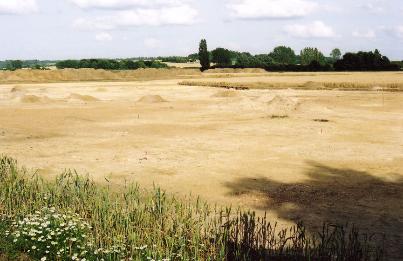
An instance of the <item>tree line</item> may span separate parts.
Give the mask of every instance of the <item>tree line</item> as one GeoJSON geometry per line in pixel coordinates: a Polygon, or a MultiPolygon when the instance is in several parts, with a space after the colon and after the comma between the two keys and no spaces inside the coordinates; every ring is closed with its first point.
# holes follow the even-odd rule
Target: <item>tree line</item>
{"type": "Polygon", "coordinates": [[[211,51],[208,51],[207,42],[204,38],[200,43],[198,52],[185,56],[147,57],[142,57],[123,59],[90,59],[72,60],[52,61],[48,60],[44,61],[36,60],[14,60],[0,61],[0,69],[5,70],[14,70],[26,68],[46,70],[50,66],[55,66],[59,69],[70,68],[74,69],[89,68],[111,70],[134,70],[144,68],[168,68],[167,62],[174,63],[184,63],[200,61],[201,69],[204,70],[211,68],[261,68],[270,71],[394,71],[403,69],[403,61],[391,62],[387,57],[382,55],[378,50],[367,52],[347,53],[342,55],[340,49],[336,48],[328,55],[324,55],[318,48],[308,47],[303,49],[297,54],[292,48],[285,46],[281,46],[275,47],[270,53],[253,55],[247,52],[239,52],[219,47],[211,51]]]}
{"type": "Polygon", "coordinates": [[[0,69],[6,70],[10,70],[12,71],[24,68],[27,68],[45,70],[47,65],[48,66],[51,62],[52,61],[29,60],[8,60],[4,61],[0,61],[0,69]]]}
{"type": "Polygon", "coordinates": [[[144,68],[165,68],[169,67],[166,64],[156,60],[146,60],[148,61],[140,60],[136,61],[128,59],[124,60],[104,59],[84,59],[80,60],[68,60],[58,61],[55,66],[59,69],[71,68],[73,69],[88,68],[98,69],[113,70],[134,70],[144,68]]]}
{"type": "Polygon", "coordinates": [[[297,55],[292,48],[285,46],[279,46],[275,48],[268,54],[263,54],[253,55],[247,52],[239,52],[219,47],[209,52],[207,46],[207,42],[204,38],[199,45],[199,52],[198,54],[201,66],[201,70],[206,70],[212,68],[262,68],[271,71],[330,71],[334,70],[339,71],[396,71],[401,69],[401,64],[397,63],[392,63],[387,57],[382,55],[378,50],[367,52],[347,53],[342,56],[340,49],[336,48],[327,56],[322,53],[318,48],[309,47],[305,48],[297,55]]]}

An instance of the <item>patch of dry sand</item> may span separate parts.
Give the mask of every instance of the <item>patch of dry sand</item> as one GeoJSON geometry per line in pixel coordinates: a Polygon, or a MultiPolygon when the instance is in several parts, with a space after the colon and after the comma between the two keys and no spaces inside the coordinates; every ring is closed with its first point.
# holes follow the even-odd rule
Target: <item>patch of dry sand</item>
{"type": "Polygon", "coordinates": [[[239,92],[228,90],[223,90],[225,91],[220,91],[211,96],[211,97],[222,98],[226,98],[239,97],[239,92]]]}
{"type": "MultiPolygon", "coordinates": [[[[20,85],[26,95],[35,102],[46,96],[50,99],[61,100],[73,93],[90,96],[104,102],[60,103],[22,103],[17,99],[10,98],[10,90],[14,85],[0,85],[0,151],[17,159],[28,167],[41,169],[43,177],[52,177],[67,168],[76,169],[80,173],[88,173],[98,182],[103,182],[106,176],[113,186],[121,186],[126,182],[137,182],[142,186],[151,188],[154,183],[177,195],[199,195],[206,200],[220,204],[231,204],[256,210],[259,214],[269,210],[269,217],[283,225],[302,219],[313,230],[324,220],[335,222],[353,222],[371,232],[380,232],[390,234],[393,256],[403,255],[402,250],[393,248],[403,241],[403,109],[403,93],[392,93],[353,91],[246,90],[221,93],[217,88],[180,86],[179,79],[130,83],[118,82],[105,83],[99,82],[20,85]],[[290,116],[276,120],[269,116],[282,114],[290,116]],[[230,99],[216,99],[218,92],[224,97],[234,97],[230,99]],[[99,92],[97,88],[104,88],[108,91],[99,92]]],[[[315,76],[302,74],[294,81],[315,81],[315,76]]],[[[327,76],[332,79],[345,76],[336,74],[327,76]]],[[[275,75],[277,81],[284,76],[275,75]]],[[[234,80],[245,81],[245,77],[234,80]]]]}

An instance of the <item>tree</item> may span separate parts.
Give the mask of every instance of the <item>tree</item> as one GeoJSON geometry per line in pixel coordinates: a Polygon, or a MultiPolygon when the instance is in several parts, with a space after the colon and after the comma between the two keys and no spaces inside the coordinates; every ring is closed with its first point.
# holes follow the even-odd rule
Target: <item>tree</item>
{"type": "Polygon", "coordinates": [[[373,52],[366,52],[350,53],[346,53],[343,58],[335,62],[334,66],[335,70],[340,71],[396,71],[400,70],[400,65],[391,63],[389,59],[385,56],[382,56],[378,49],[373,52]]]}
{"type": "Polygon", "coordinates": [[[283,46],[279,46],[275,48],[274,49],[269,55],[273,58],[273,59],[276,63],[284,65],[287,64],[295,64],[296,58],[296,56],[294,50],[289,47],[283,46]]]}
{"type": "Polygon", "coordinates": [[[6,68],[7,70],[11,70],[13,71],[18,69],[22,69],[23,67],[23,62],[20,60],[9,60],[11,61],[6,61],[6,68]]]}
{"type": "Polygon", "coordinates": [[[207,45],[207,41],[204,39],[202,39],[199,45],[199,58],[201,66],[201,70],[203,71],[209,69],[210,67],[210,59],[207,45]]]}
{"type": "Polygon", "coordinates": [[[191,62],[195,62],[198,58],[199,60],[199,54],[197,53],[192,53],[194,54],[190,54],[188,57],[188,60],[191,62]]]}
{"type": "Polygon", "coordinates": [[[266,68],[274,63],[274,62],[273,58],[269,55],[265,54],[258,54],[260,55],[255,55],[255,58],[257,62],[259,68],[266,68]]]}
{"type": "Polygon", "coordinates": [[[218,67],[227,67],[232,66],[232,53],[230,50],[222,48],[218,48],[212,51],[212,62],[217,64],[218,67]]]}
{"type": "Polygon", "coordinates": [[[320,65],[324,65],[326,63],[325,58],[325,56],[316,48],[306,47],[308,48],[303,49],[300,54],[301,58],[301,61],[302,65],[309,65],[314,61],[320,62],[319,63],[320,65]]]}
{"type": "Polygon", "coordinates": [[[340,60],[342,54],[341,53],[340,49],[336,48],[334,49],[333,49],[330,55],[333,59],[335,61],[340,60]]]}
{"type": "Polygon", "coordinates": [[[246,53],[240,53],[242,54],[238,54],[236,60],[236,66],[242,68],[248,68],[252,67],[253,62],[252,60],[253,58],[250,54],[246,53]]]}
{"type": "Polygon", "coordinates": [[[56,63],[56,67],[59,69],[72,68],[76,69],[80,68],[79,63],[79,61],[75,60],[63,60],[65,61],[60,61],[56,63]]]}
{"type": "Polygon", "coordinates": [[[140,68],[144,69],[142,68],[147,68],[147,67],[143,60],[138,60],[140,61],[136,61],[134,67],[136,69],[140,69],[140,68]]]}

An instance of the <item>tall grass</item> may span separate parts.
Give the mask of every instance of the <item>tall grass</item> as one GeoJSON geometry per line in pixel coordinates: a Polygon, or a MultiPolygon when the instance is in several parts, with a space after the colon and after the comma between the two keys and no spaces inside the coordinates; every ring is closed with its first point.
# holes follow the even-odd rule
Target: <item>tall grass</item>
{"type": "Polygon", "coordinates": [[[303,83],[299,83],[271,82],[247,82],[243,83],[233,82],[192,81],[191,81],[183,81],[178,83],[179,85],[194,86],[198,86],[215,87],[220,88],[241,90],[256,89],[286,89],[290,88],[300,90],[332,90],[355,91],[376,91],[399,92],[403,92],[403,83],[376,83],[342,82],[316,82],[310,81],[303,83]]]}
{"type": "MultiPolygon", "coordinates": [[[[83,230],[73,228],[71,233],[79,231],[87,231],[85,236],[78,235],[89,247],[83,252],[87,260],[145,260],[149,259],[160,260],[336,260],[382,260],[384,249],[371,238],[359,233],[357,229],[327,224],[323,225],[323,230],[317,233],[308,233],[303,225],[299,224],[288,229],[279,229],[275,223],[271,223],[266,217],[257,217],[254,213],[208,205],[198,199],[177,199],[158,188],[148,191],[142,191],[135,183],[118,190],[105,186],[97,185],[88,178],[81,177],[74,172],[68,171],[59,176],[54,183],[43,181],[38,175],[18,166],[16,161],[5,156],[0,158],[0,232],[5,226],[8,231],[1,235],[0,246],[0,253],[9,251],[13,236],[27,226],[42,227],[41,222],[36,220],[45,220],[48,227],[61,226],[61,219],[77,225],[84,221],[83,230]]],[[[46,257],[46,253],[28,252],[26,248],[14,244],[15,250],[29,255],[33,258],[46,257]]],[[[74,260],[73,254],[68,251],[68,246],[62,246],[67,256],[54,260],[74,260]]],[[[71,242],[72,238],[66,238],[59,234],[63,242],[71,242]]],[[[25,246],[30,242],[28,237],[25,246]]]]}

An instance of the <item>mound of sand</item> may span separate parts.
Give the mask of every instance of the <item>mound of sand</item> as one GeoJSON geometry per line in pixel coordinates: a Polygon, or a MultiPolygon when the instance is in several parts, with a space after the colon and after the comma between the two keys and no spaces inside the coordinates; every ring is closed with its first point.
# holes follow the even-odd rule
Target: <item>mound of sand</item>
{"type": "Polygon", "coordinates": [[[20,101],[23,103],[48,103],[54,101],[46,96],[43,96],[29,95],[24,95],[20,97],[20,101]]]}
{"type": "Polygon", "coordinates": [[[73,93],[67,98],[70,100],[75,100],[87,102],[93,102],[98,101],[100,100],[92,96],[88,95],[84,95],[73,93]]]}
{"type": "Polygon", "coordinates": [[[239,93],[235,91],[230,90],[226,90],[224,91],[220,91],[211,96],[212,97],[219,98],[223,98],[238,97],[239,95],[239,93]]]}
{"type": "Polygon", "coordinates": [[[139,99],[138,102],[143,103],[158,103],[167,102],[167,100],[166,100],[159,95],[146,95],[148,96],[144,96],[139,99]]]}
{"type": "Polygon", "coordinates": [[[316,90],[317,89],[323,89],[325,88],[323,84],[319,82],[317,82],[309,81],[305,83],[301,86],[304,88],[312,90],[312,89],[316,90]]]}
{"type": "Polygon", "coordinates": [[[21,86],[17,85],[15,85],[10,91],[11,93],[22,92],[23,90],[23,88],[21,86]]]}
{"type": "Polygon", "coordinates": [[[107,89],[103,87],[100,87],[95,90],[98,92],[107,92],[107,89]]]}
{"type": "Polygon", "coordinates": [[[279,115],[284,116],[297,110],[298,105],[299,107],[299,102],[290,98],[281,96],[275,96],[272,100],[266,103],[268,107],[268,111],[270,115],[279,115]]]}

